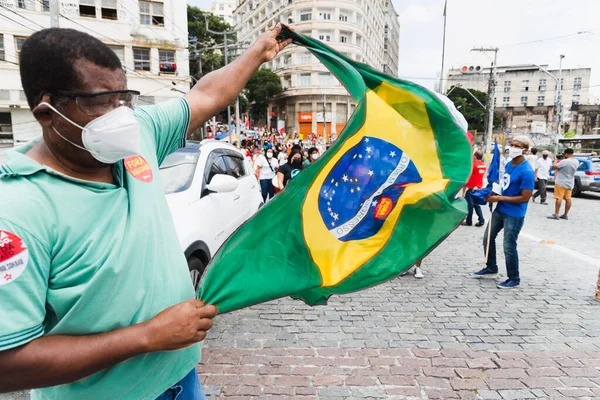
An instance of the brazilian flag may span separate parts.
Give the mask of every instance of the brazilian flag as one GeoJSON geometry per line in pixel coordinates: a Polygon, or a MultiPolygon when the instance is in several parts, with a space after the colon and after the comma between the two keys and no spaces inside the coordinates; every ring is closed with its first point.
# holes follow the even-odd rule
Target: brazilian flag
{"type": "Polygon", "coordinates": [[[301,299],[311,305],[324,304],[331,294],[354,292],[394,278],[432,250],[459,225],[465,214],[466,206],[456,195],[471,173],[471,148],[466,135],[466,122],[449,100],[413,83],[392,77],[349,59],[315,39],[295,33],[284,27],[283,36],[293,38],[293,43],[311,51],[347,89],[357,103],[356,111],[334,145],[319,159],[289,183],[288,187],[244,225],[225,243],[206,271],[197,296],[209,304],[216,304],[222,313],[285,296],[301,299]]]}

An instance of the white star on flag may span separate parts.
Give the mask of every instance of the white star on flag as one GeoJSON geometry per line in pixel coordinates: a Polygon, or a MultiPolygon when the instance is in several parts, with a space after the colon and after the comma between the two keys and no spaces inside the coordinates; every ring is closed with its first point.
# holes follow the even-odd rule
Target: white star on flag
{"type": "Polygon", "coordinates": [[[357,187],[356,190],[359,191],[361,190],[360,187],[357,187]]]}
{"type": "Polygon", "coordinates": [[[371,207],[376,207],[378,203],[375,199],[373,202],[372,200],[371,207]]]}
{"type": "Polygon", "coordinates": [[[331,224],[331,226],[335,226],[335,222],[332,221],[331,224]]]}
{"type": "Polygon", "coordinates": [[[363,157],[360,153],[358,156],[361,160],[363,157]]]}
{"type": "Polygon", "coordinates": [[[371,147],[367,147],[366,150],[367,153],[371,153],[372,152],[372,148],[371,147]]]}
{"type": "Polygon", "coordinates": [[[335,182],[335,187],[338,187],[339,184],[337,183],[339,182],[335,182]]]}
{"type": "Polygon", "coordinates": [[[393,151],[392,152],[391,150],[390,155],[393,159],[396,155],[397,154],[393,151]]]}
{"type": "Polygon", "coordinates": [[[333,214],[332,216],[335,221],[337,221],[339,217],[337,213],[333,213],[333,214]]]}
{"type": "Polygon", "coordinates": [[[374,171],[370,170],[369,169],[368,174],[369,176],[373,176],[374,175],[374,171]]]}
{"type": "Polygon", "coordinates": [[[365,142],[368,143],[369,142],[369,138],[365,138],[365,142]]]}
{"type": "Polygon", "coordinates": [[[342,178],[342,179],[344,182],[348,182],[348,177],[347,175],[343,175],[342,178]]]}
{"type": "Polygon", "coordinates": [[[354,189],[353,188],[349,190],[351,191],[349,192],[354,193],[354,189]]]}

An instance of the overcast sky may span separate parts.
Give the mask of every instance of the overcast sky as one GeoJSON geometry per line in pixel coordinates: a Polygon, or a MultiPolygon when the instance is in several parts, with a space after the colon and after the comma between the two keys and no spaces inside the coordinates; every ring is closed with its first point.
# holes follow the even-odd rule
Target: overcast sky
{"type": "MultiPolygon", "coordinates": [[[[592,81],[590,91],[593,97],[600,99],[600,0],[448,0],[446,51],[446,72],[449,67],[472,63],[489,66],[493,56],[469,51],[476,46],[499,47],[498,65],[534,63],[539,64],[548,64],[550,68],[558,68],[559,54],[566,54],[562,68],[592,67],[592,81]]],[[[399,68],[401,77],[410,79],[430,88],[434,86],[441,67],[444,0],[393,0],[400,17],[400,53],[399,68]]],[[[213,0],[188,0],[189,4],[209,8],[213,0]]]]}

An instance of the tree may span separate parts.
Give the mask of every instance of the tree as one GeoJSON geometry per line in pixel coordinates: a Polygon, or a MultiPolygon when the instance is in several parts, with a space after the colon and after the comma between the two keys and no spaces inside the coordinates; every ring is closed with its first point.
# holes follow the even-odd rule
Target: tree
{"type": "MultiPolygon", "coordinates": [[[[487,93],[469,88],[470,93],[461,87],[453,86],[448,90],[447,95],[449,98],[463,115],[467,121],[469,130],[475,130],[479,132],[484,132],[488,129],[485,123],[487,110],[480,105],[473,97],[474,95],[482,104],[486,105],[488,97],[487,93]]],[[[494,128],[500,127],[502,123],[501,117],[496,113],[494,113],[494,128]]]]}
{"type": "Polygon", "coordinates": [[[256,121],[267,117],[267,108],[272,97],[283,91],[279,76],[272,71],[267,69],[263,69],[254,73],[245,87],[248,101],[250,104],[250,115],[252,119],[256,121]]]}
{"type": "MultiPolygon", "coordinates": [[[[187,11],[189,37],[195,39],[197,44],[193,44],[190,48],[190,74],[198,79],[202,76],[217,69],[223,67],[225,63],[223,50],[224,36],[211,34],[206,29],[206,24],[205,19],[208,18],[209,24],[209,29],[217,32],[230,31],[232,28],[228,23],[223,21],[218,17],[210,13],[203,12],[197,7],[188,6],[187,11]],[[200,66],[197,58],[200,57],[200,66]]],[[[227,35],[230,48],[232,41],[234,44],[236,39],[235,35],[227,35]]]]}

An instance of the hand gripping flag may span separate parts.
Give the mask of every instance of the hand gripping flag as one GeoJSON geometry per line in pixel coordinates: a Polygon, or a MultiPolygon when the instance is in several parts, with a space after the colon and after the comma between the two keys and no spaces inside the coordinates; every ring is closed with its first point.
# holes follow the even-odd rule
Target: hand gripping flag
{"type": "Polygon", "coordinates": [[[466,182],[471,171],[471,148],[466,136],[466,122],[448,99],[410,82],[394,78],[351,60],[316,40],[293,32],[284,27],[283,35],[293,38],[294,44],[306,47],[335,75],[357,102],[356,111],[334,145],[312,165],[298,175],[280,194],[234,234],[217,254],[204,275],[198,294],[206,303],[217,305],[221,313],[285,296],[299,298],[312,305],[325,303],[330,294],[351,292],[378,284],[397,276],[429,252],[458,226],[465,214],[466,208],[462,200],[456,200],[456,193],[466,182]]]}

